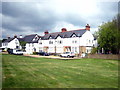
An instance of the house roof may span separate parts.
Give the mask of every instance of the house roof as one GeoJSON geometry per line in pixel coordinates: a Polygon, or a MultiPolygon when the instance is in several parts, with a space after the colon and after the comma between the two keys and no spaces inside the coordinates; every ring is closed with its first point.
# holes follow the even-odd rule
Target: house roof
{"type": "Polygon", "coordinates": [[[32,43],[37,43],[40,37],[39,35],[38,38],[38,39],[34,41],[33,40],[37,34],[30,34],[32,35],[27,35],[23,38],[25,42],[32,43]]]}
{"type": "Polygon", "coordinates": [[[61,38],[70,38],[74,33],[77,37],[81,37],[86,31],[85,29],[78,29],[80,30],[75,30],[63,32],[50,33],[43,36],[42,39],[45,40],[50,38],[51,37],[52,39],[56,39],[59,35],[61,38]]]}
{"type": "Polygon", "coordinates": [[[16,38],[20,41],[24,41],[24,38],[16,38]]]}
{"type": "Polygon", "coordinates": [[[37,34],[33,34],[31,35],[27,35],[24,37],[24,41],[28,42],[32,42],[32,41],[37,34]]]}
{"type": "MultiPolygon", "coordinates": [[[[23,38],[17,38],[19,41],[24,41],[30,43],[37,43],[40,37],[39,35],[38,38],[38,39],[34,41],[33,40],[37,34],[30,34],[32,35],[27,35],[23,38]]],[[[16,38],[14,38],[9,38],[3,41],[5,44],[5,42],[9,42],[13,40],[14,39],[16,38]]]]}
{"type": "Polygon", "coordinates": [[[15,38],[9,38],[3,41],[5,44],[5,42],[9,42],[13,40],[15,38]]]}

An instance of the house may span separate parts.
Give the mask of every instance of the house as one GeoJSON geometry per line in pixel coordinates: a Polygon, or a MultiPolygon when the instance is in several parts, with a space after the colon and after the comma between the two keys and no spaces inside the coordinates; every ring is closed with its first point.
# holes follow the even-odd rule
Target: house
{"type": "Polygon", "coordinates": [[[3,39],[2,43],[2,47],[1,48],[5,50],[9,49],[7,48],[14,49],[21,49],[21,46],[19,40],[16,35],[12,38],[8,37],[8,39],[3,39]]]}
{"type": "Polygon", "coordinates": [[[19,38],[16,36],[15,36],[12,38],[8,37],[8,39],[3,39],[2,43],[2,47],[0,47],[6,51],[8,48],[13,49],[22,49],[21,42],[23,42],[21,41],[26,42],[25,49],[28,54],[32,54],[34,52],[39,52],[38,45],[38,41],[40,37],[40,36],[36,34],[31,34],[33,35],[27,35],[24,37],[23,38],[21,34],[19,38]]]}
{"type": "Polygon", "coordinates": [[[26,35],[24,38],[25,43],[26,41],[26,48],[25,49],[28,54],[32,54],[34,52],[39,52],[39,45],[38,41],[40,38],[40,36],[36,34],[32,34],[30,35],[26,35]]]}
{"type": "Polygon", "coordinates": [[[87,24],[85,28],[86,29],[82,29],[67,31],[67,29],[66,28],[62,28],[61,31],[61,32],[50,33],[47,31],[44,32],[45,35],[40,38],[38,42],[39,46],[39,50],[42,51],[50,53],[54,53],[56,54],[66,52],[73,52],[79,55],[81,55],[83,53],[90,53],[92,48],[94,45],[94,37],[90,31],[90,26],[87,24]]]}
{"type": "Polygon", "coordinates": [[[40,36],[36,34],[27,35],[23,38],[21,35],[18,39],[16,35],[14,38],[9,38],[2,43],[2,48],[13,48],[11,49],[19,48],[19,49],[21,48],[20,41],[22,41],[26,42],[25,49],[28,54],[32,54],[33,52],[37,52],[42,51],[55,54],[58,54],[66,52],[73,52],[78,55],[81,55],[83,53],[90,53],[92,49],[92,48],[97,46],[97,41],[93,35],[90,31],[90,27],[89,24],[87,24],[84,29],[72,30],[68,31],[66,28],[62,28],[60,32],[48,33],[50,32],[46,31],[44,32],[44,36],[40,36]]]}

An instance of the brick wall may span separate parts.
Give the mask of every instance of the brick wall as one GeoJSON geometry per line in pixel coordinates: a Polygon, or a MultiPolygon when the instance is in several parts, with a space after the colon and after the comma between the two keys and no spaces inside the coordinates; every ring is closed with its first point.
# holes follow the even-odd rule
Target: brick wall
{"type": "Polygon", "coordinates": [[[118,55],[106,54],[89,54],[85,57],[88,58],[92,58],[105,59],[113,59],[120,60],[120,54],[118,55]]]}

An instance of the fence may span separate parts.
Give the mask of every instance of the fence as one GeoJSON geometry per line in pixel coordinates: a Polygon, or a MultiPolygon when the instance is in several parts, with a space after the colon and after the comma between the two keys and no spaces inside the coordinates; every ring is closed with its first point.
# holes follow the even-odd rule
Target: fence
{"type": "Polygon", "coordinates": [[[92,58],[105,59],[113,59],[120,60],[120,54],[115,55],[111,54],[89,54],[85,57],[88,58],[92,58]]]}

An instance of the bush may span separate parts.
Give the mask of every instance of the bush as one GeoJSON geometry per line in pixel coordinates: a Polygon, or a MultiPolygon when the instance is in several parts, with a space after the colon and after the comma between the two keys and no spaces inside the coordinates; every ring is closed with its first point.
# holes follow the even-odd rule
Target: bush
{"type": "Polygon", "coordinates": [[[91,52],[91,54],[93,54],[97,53],[97,51],[98,49],[94,47],[91,52]]]}
{"type": "Polygon", "coordinates": [[[37,55],[38,53],[37,52],[33,52],[33,55],[37,55]]]}

